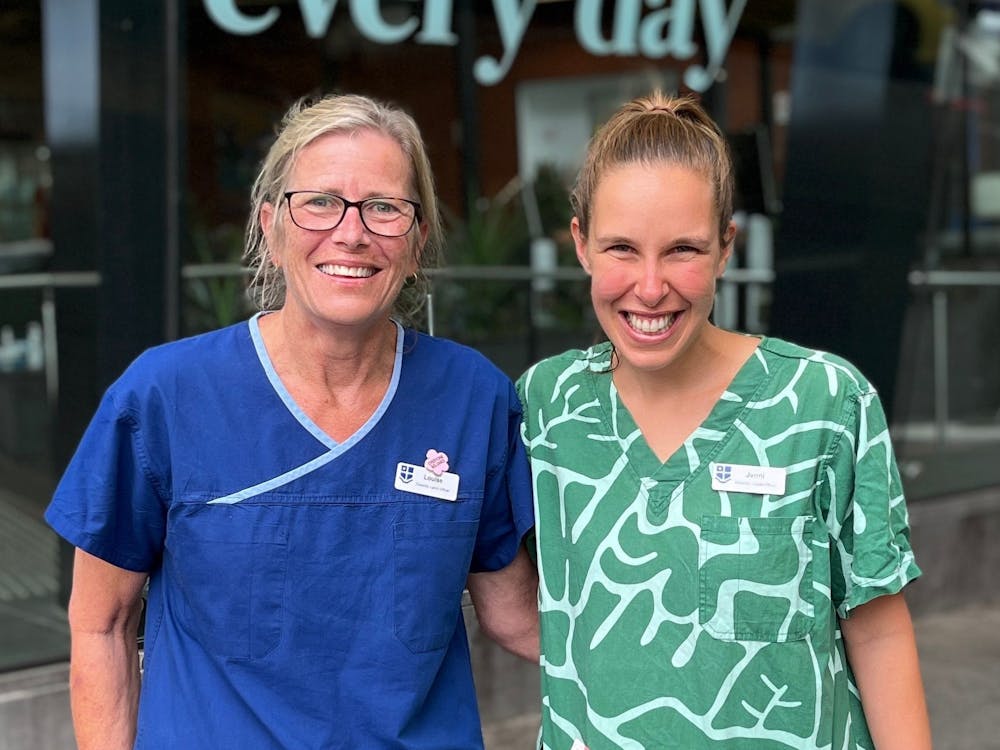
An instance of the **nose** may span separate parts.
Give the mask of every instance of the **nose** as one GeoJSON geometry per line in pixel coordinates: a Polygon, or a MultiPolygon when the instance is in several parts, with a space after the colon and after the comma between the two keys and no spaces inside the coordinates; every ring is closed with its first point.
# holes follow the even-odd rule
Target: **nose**
{"type": "Polygon", "coordinates": [[[340,222],[332,231],[334,241],[354,247],[365,244],[368,238],[368,230],[362,219],[360,206],[353,205],[346,207],[340,222]]]}
{"type": "Polygon", "coordinates": [[[654,258],[643,263],[639,271],[639,277],[636,281],[635,288],[635,293],[638,299],[645,305],[649,307],[656,307],[669,292],[669,286],[662,269],[654,258]]]}

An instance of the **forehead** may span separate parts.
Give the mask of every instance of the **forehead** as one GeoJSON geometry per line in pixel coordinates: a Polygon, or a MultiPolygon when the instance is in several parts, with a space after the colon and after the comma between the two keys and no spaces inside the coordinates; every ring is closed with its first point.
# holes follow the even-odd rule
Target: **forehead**
{"type": "Polygon", "coordinates": [[[694,216],[715,216],[715,197],[713,183],[708,176],[695,169],[675,163],[659,161],[651,163],[637,162],[617,165],[607,169],[598,180],[593,197],[593,210],[595,214],[602,213],[602,208],[620,211],[627,207],[634,207],[642,211],[657,213],[671,209],[682,210],[694,216]]]}
{"type": "Polygon", "coordinates": [[[399,143],[390,136],[375,130],[365,129],[351,132],[334,132],[319,136],[302,148],[296,156],[290,172],[293,180],[309,179],[321,180],[323,184],[315,184],[308,186],[317,189],[330,189],[344,185],[352,185],[360,181],[368,181],[389,187],[403,187],[411,183],[411,168],[410,161],[399,143]]]}

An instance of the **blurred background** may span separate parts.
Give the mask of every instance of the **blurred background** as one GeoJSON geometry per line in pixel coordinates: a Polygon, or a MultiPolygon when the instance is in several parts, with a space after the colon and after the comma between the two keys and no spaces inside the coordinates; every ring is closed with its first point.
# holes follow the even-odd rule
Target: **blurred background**
{"type": "MultiPolygon", "coordinates": [[[[737,162],[739,234],[735,258],[718,291],[716,322],[829,350],[855,361],[882,393],[910,505],[916,553],[927,575],[908,595],[915,612],[952,643],[959,639],[937,615],[1000,601],[992,543],[1000,522],[1000,3],[956,0],[675,0],[669,4],[627,0],[340,0],[184,0],[151,4],[124,0],[6,0],[0,7],[0,650],[0,750],[71,749],[65,687],[69,553],[40,519],[48,499],[102,392],[137,354],[151,345],[235,322],[249,315],[239,257],[251,183],[282,111],[302,94],[355,91],[394,101],[413,113],[427,141],[447,224],[446,267],[433,273],[433,314],[424,327],[482,350],[513,378],[539,357],[593,342],[597,328],[570,238],[568,192],[591,132],[625,100],[654,89],[697,93],[728,135],[737,162]]],[[[467,610],[489,750],[531,742],[537,700],[537,672],[488,646],[467,610]]],[[[995,640],[978,665],[1000,666],[995,640]]]]}

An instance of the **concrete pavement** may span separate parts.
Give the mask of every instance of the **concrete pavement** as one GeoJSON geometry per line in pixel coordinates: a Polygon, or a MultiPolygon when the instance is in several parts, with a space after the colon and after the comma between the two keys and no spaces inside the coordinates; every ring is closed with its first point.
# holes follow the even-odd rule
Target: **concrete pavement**
{"type": "Polygon", "coordinates": [[[1000,722],[996,716],[1000,707],[1000,605],[976,606],[956,611],[921,615],[915,621],[921,664],[931,721],[935,750],[1000,750],[1000,722]]]}

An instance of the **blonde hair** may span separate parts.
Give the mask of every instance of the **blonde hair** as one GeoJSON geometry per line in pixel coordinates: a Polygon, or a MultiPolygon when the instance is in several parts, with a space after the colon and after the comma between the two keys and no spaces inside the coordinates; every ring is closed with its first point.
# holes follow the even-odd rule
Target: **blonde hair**
{"type": "Polygon", "coordinates": [[[716,124],[693,96],[672,97],[655,90],[649,95],[635,99],[622,106],[593,136],[570,197],[571,204],[584,237],[588,234],[593,196],[601,177],[610,169],[624,164],[665,162],[689,168],[708,178],[713,184],[720,239],[724,244],[733,211],[734,177],[732,159],[726,139],[716,124]]]}
{"type": "MultiPolygon", "coordinates": [[[[394,314],[410,325],[426,299],[427,280],[422,271],[440,264],[441,223],[431,167],[419,129],[412,117],[396,106],[364,96],[331,94],[316,100],[304,97],[295,102],[283,116],[274,142],[268,150],[251,191],[251,211],[247,222],[243,259],[251,270],[250,295],[261,310],[278,309],[285,301],[285,283],[282,271],[272,263],[271,251],[261,225],[261,213],[265,203],[272,204],[277,212],[284,210],[284,193],[296,159],[303,148],[322,136],[333,133],[348,134],[368,129],[385,135],[396,141],[411,163],[411,186],[421,207],[417,218],[427,227],[427,238],[417,257],[418,271],[413,284],[407,283],[395,303],[394,314]]],[[[280,241],[281,222],[275,222],[275,238],[280,241]]]]}

